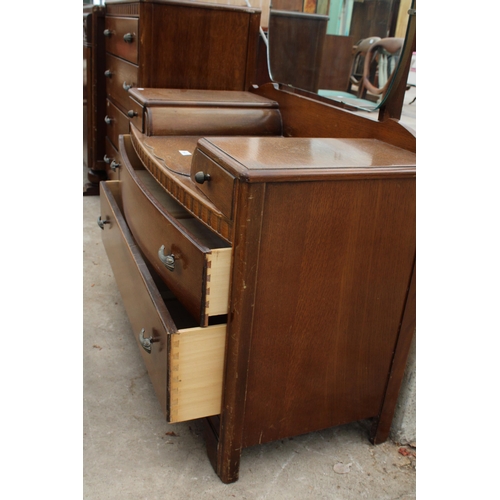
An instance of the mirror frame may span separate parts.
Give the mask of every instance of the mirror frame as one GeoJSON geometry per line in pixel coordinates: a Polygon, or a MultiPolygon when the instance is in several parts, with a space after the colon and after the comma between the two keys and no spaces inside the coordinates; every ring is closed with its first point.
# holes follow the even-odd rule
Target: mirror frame
{"type": "MultiPolygon", "coordinates": [[[[399,120],[401,115],[405,92],[407,87],[406,83],[410,68],[412,56],[416,49],[416,0],[412,0],[410,8],[408,11],[408,20],[405,38],[397,68],[394,73],[388,89],[380,103],[372,109],[369,109],[329,97],[322,96],[317,93],[274,80],[272,76],[272,68],[269,49],[269,40],[272,35],[269,30],[265,40],[268,71],[271,82],[277,84],[281,90],[284,90],[304,96],[309,98],[352,111],[379,112],[378,120],[381,121],[391,118],[399,120]]],[[[262,31],[260,36],[265,37],[265,35],[262,31]]],[[[272,6],[270,10],[270,16],[272,11],[272,6]]]]}

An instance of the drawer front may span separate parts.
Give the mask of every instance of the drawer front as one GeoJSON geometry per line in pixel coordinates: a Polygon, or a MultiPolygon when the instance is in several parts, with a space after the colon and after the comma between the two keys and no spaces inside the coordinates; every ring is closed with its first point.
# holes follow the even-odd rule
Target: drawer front
{"type": "Polygon", "coordinates": [[[232,212],[235,184],[235,178],[201,151],[197,148],[194,153],[191,168],[191,178],[197,186],[218,208],[226,217],[232,219],[232,212]]]}
{"type": "Polygon", "coordinates": [[[105,22],[105,31],[104,29],[106,51],[129,61],[138,65],[138,60],[139,20],[136,18],[114,17],[106,17],[105,22]]]}
{"type": "Polygon", "coordinates": [[[178,422],[220,414],[226,327],[225,325],[216,325],[205,328],[195,327],[177,327],[176,321],[185,323],[184,314],[170,308],[178,304],[174,297],[167,291],[160,292],[137,247],[119,208],[120,181],[101,182],[100,198],[101,204],[102,239],[135,336],[154,389],[168,422],[178,422]]]}
{"type": "Polygon", "coordinates": [[[201,325],[207,325],[209,316],[227,314],[228,307],[231,248],[201,223],[192,217],[176,218],[169,205],[178,203],[160,188],[160,193],[154,195],[137,173],[148,173],[143,169],[136,173],[134,166],[140,161],[135,154],[128,135],[120,139],[120,151],[123,167],[120,173],[124,211],[128,226],[146,258],[179,300],[201,325]]]}
{"type": "Polygon", "coordinates": [[[128,89],[137,86],[137,76],[138,70],[137,66],[109,54],[106,54],[106,91],[107,95],[111,95],[113,99],[121,105],[124,110],[128,111],[130,107],[130,98],[128,93],[128,89]]]}
{"type": "Polygon", "coordinates": [[[106,103],[106,114],[105,118],[106,128],[106,135],[111,141],[114,147],[118,149],[118,136],[122,134],[128,134],[129,130],[129,121],[126,115],[119,110],[114,104],[107,100],[106,103]]]}
{"type": "Polygon", "coordinates": [[[119,180],[120,176],[120,171],[122,162],[121,157],[117,149],[113,145],[107,136],[105,140],[105,145],[106,153],[104,157],[104,161],[106,165],[106,169],[107,179],[112,180],[119,180]]]}
{"type": "Polygon", "coordinates": [[[143,106],[137,102],[133,98],[129,98],[128,107],[129,115],[131,123],[140,131],[147,134],[147,135],[151,135],[150,131],[145,131],[145,127],[144,123],[145,121],[144,116],[145,112],[143,106]]]}

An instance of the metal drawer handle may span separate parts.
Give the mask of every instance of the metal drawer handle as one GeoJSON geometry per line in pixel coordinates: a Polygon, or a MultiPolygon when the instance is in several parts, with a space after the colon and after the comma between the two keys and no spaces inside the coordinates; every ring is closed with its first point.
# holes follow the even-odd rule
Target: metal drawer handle
{"type": "Polygon", "coordinates": [[[104,119],[106,123],[106,124],[110,125],[112,122],[113,120],[114,119],[106,115],[104,119]]]}
{"type": "Polygon", "coordinates": [[[200,184],[202,184],[206,181],[210,181],[211,179],[211,178],[210,174],[205,173],[201,171],[195,174],[195,181],[200,184]]]}
{"type": "Polygon", "coordinates": [[[111,37],[113,33],[111,30],[107,29],[105,29],[103,33],[105,37],[111,37]]]}
{"type": "Polygon", "coordinates": [[[118,168],[122,165],[121,164],[117,162],[114,160],[113,160],[110,165],[110,168],[115,172],[117,168],[118,168]]]}
{"type": "Polygon", "coordinates": [[[134,86],[132,85],[128,85],[124,80],[123,84],[123,88],[126,92],[127,91],[134,86]]]}
{"type": "Polygon", "coordinates": [[[158,256],[162,263],[166,266],[168,270],[173,271],[174,271],[175,267],[175,257],[173,254],[167,255],[166,256],[164,252],[165,250],[165,246],[163,245],[159,248],[158,252],[158,256]]]}
{"type": "Polygon", "coordinates": [[[127,116],[131,118],[133,118],[133,117],[138,115],[138,113],[133,110],[130,110],[127,112],[127,116]]]}
{"type": "Polygon", "coordinates": [[[124,35],[123,38],[126,43],[132,43],[134,39],[135,35],[132,33],[128,33],[124,35]]]}
{"type": "Polygon", "coordinates": [[[110,158],[106,155],[105,154],[103,159],[106,164],[111,164],[109,163],[113,160],[110,158]]]}
{"type": "Polygon", "coordinates": [[[104,230],[104,224],[109,224],[112,222],[108,220],[102,220],[101,216],[99,216],[97,220],[97,223],[99,227],[103,230],[104,230]]]}
{"type": "Polygon", "coordinates": [[[152,343],[159,340],[153,339],[153,337],[152,336],[147,338],[144,337],[145,330],[144,328],[140,331],[139,336],[139,341],[144,350],[150,354],[151,354],[152,347],[152,343]]]}
{"type": "Polygon", "coordinates": [[[106,70],[104,73],[104,75],[108,78],[112,78],[112,74],[111,70],[106,70]]]}

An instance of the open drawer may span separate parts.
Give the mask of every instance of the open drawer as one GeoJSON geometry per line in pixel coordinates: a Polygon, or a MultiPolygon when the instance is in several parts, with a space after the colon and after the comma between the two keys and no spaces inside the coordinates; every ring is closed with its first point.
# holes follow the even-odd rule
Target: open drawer
{"type": "Polygon", "coordinates": [[[119,141],[123,166],[120,173],[123,214],[134,238],[147,260],[180,301],[194,317],[199,318],[199,325],[207,326],[210,317],[228,314],[228,306],[231,254],[231,245],[224,240],[195,217],[166,192],[145,168],[133,148],[129,135],[121,135],[119,141]]]}
{"type": "Polygon", "coordinates": [[[226,324],[221,324],[199,327],[196,322],[157,276],[148,267],[128,228],[120,209],[121,203],[121,181],[107,181],[100,184],[101,213],[98,222],[102,230],[102,239],[131,324],[155,391],[168,422],[178,422],[220,414],[226,328],[226,324]]]}

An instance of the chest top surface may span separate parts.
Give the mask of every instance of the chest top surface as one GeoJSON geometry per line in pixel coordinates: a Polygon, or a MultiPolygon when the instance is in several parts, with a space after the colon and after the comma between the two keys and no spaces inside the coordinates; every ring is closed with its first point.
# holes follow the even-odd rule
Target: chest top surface
{"type": "Polygon", "coordinates": [[[292,177],[300,178],[315,175],[342,175],[351,173],[411,175],[415,175],[416,155],[411,152],[375,139],[296,138],[280,137],[212,137],[200,139],[198,147],[209,156],[223,163],[236,176],[248,176],[249,180],[260,180],[264,177],[272,176],[288,180],[292,177]]]}

